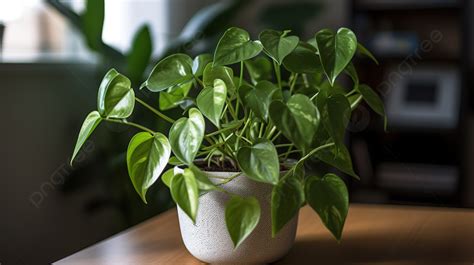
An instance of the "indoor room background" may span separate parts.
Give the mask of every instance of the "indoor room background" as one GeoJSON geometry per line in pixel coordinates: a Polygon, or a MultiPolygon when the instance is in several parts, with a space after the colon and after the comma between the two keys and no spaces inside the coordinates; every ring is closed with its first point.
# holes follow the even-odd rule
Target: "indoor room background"
{"type": "MultiPolygon", "coordinates": [[[[0,111],[3,115],[0,133],[2,142],[0,188],[0,264],[40,264],[53,262],[173,207],[168,191],[161,182],[150,190],[148,205],[143,204],[131,185],[124,162],[128,139],[134,131],[119,125],[103,124],[82,150],[72,167],[69,162],[83,117],[96,107],[95,96],[102,77],[110,67],[116,67],[130,75],[133,87],[137,88],[157,61],[168,54],[179,51],[191,54],[210,52],[225,29],[230,26],[244,27],[254,37],[264,28],[289,29],[309,40],[317,29],[347,27],[355,32],[361,42],[371,50],[379,61],[379,65],[361,57],[358,61],[359,76],[379,93],[384,101],[388,118],[387,132],[383,131],[383,120],[363,104],[352,114],[345,140],[353,157],[354,168],[362,180],[345,179],[351,193],[350,201],[356,203],[399,204],[469,208],[474,207],[474,102],[472,84],[474,60],[473,45],[474,31],[473,2],[465,0],[303,0],[299,1],[283,0],[105,0],[104,19],[98,14],[89,14],[91,26],[103,24],[101,36],[108,49],[97,49],[84,33],[78,21],[88,7],[95,7],[99,1],[73,0],[1,0],[0,5],[0,78],[2,91],[0,111]],[[145,65],[127,64],[128,53],[135,49],[142,49],[145,65]]],[[[133,118],[151,126],[167,128],[137,111],[133,118]]],[[[156,96],[142,92],[149,102],[159,102],[156,96]]]]}

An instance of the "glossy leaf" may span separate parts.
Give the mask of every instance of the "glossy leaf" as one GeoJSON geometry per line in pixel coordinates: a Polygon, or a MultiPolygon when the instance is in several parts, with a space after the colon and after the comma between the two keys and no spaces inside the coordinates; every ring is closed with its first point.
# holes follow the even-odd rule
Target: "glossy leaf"
{"type": "Polygon", "coordinates": [[[183,117],[177,120],[172,126],[169,133],[169,138],[170,142],[173,152],[177,158],[185,164],[188,165],[192,164],[197,153],[201,145],[204,136],[205,126],[204,118],[203,117],[199,110],[195,108],[191,108],[189,111],[189,118],[183,117]]]}
{"type": "Polygon", "coordinates": [[[86,10],[84,14],[82,14],[81,19],[82,30],[86,39],[87,44],[91,49],[96,51],[100,50],[102,43],[102,35],[104,20],[105,5],[104,0],[86,0],[86,10]]]}
{"type": "Polygon", "coordinates": [[[280,169],[277,150],[276,149],[272,142],[266,139],[257,139],[254,145],[241,147],[238,151],[237,155],[237,159],[241,169],[246,175],[249,178],[256,181],[274,184],[278,183],[280,169]]]}
{"type": "Polygon", "coordinates": [[[223,80],[219,79],[215,79],[212,87],[208,87],[203,89],[199,94],[196,99],[197,105],[203,115],[211,121],[216,127],[220,128],[220,118],[222,114],[223,109],[226,102],[227,94],[227,90],[226,85],[223,80]]]}
{"type": "Polygon", "coordinates": [[[303,186],[299,180],[294,177],[290,177],[280,182],[275,186],[273,187],[271,201],[272,234],[274,236],[297,214],[300,208],[304,202],[304,191],[303,186]]]}
{"type": "Polygon", "coordinates": [[[239,96],[243,103],[254,112],[257,117],[263,121],[267,121],[268,117],[268,110],[274,94],[279,88],[269,81],[260,81],[255,87],[247,85],[243,85],[239,90],[239,96]]]}
{"type": "Polygon", "coordinates": [[[227,65],[236,63],[250,59],[256,56],[261,52],[263,48],[261,43],[257,41],[252,41],[247,31],[236,27],[232,27],[225,31],[224,35],[222,36],[217,45],[214,56],[214,60],[213,62],[215,66],[223,65],[227,65]]]}
{"type": "Polygon", "coordinates": [[[227,202],[225,212],[225,216],[227,228],[231,238],[234,244],[234,248],[237,248],[251,233],[255,228],[259,222],[260,218],[261,211],[259,203],[257,199],[253,197],[249,197],[245,198],[234,196],[227,202]]]}
{"type": "Polygon", "coordinates": [[[212,62],[212,55],[210,54],[203,54],[196,56],[194,60],[193,61],[193,65],[192,70],[195,77],[199,77],[203,75],[205,67],[210,63],[212,62]]]}
{"type": "Polygon", "coordinates": [[[216,79],[220,79],[224,82],[229,93],[233,94],[235,90],[235,85],[233,79],[233,72],[231,68],[223,66],[212,66],[212,63],[209,63],[205,68],[203,75],[203,82],[205,87],[212,86],[213,86],[216,79]]]}
{"type": "Polygon", "coordinates": [[[348,214],[349,204],[348,192],[344,182],[335,174],[327,174],[321,178],[316,176],[312,176],[307,179],[305,183],[305,195],[308,203],[319,215],[323,223],[339,242],[340,241],[347,214],[348,214]]]}
{"type": "Polygon", "coordinates": [[[71,166],[74,159],[80,150],[83,145],[92,133],[102,120],[101,116],[100,115],[97,111],[92,111],[92,112],[88,114],[81,127],[77,140],[70,162],[71,166]]]}
{"type": "Polygon", "coordinates": [[[176,166],[173,166],[175,167],[169,169],[162,174],[161,179],[164,184],[169,188],[171,187],[171,181],[173,177],[184,172],[184,170],[176,166]]]}
{"type": "Polygon", "coordinates": [[[99,88],[97,102],[99,112],[102,117],[113,118],[127,118],[132,114],[135,102],[135,97],[133,89],[131,87],[131,83],[129,79],[115,70],[116,69],[112,69],[107,72],[102,81],[99,88]]]}
{"type": "Polygon", "coordinates": [[[387,119],[384,107],[383,102],[379,96],[368,86],[364,84],[360,84],[362,85],[359,85],[358,90],[362,96],[365,102],[378,114],[384,118],[384,127],[386,130],[387,126],[387,119]]]}
{"type": "Polygon", "coordinates": [[[265,57],[261,56],[251,60],[246,60],[244,63],[248,73],[249,73],[251,79],[253,84],[255,84],[259,81],[263,80],[267,80],[271,79],[272,75],[273,67],[271,61],[265,57]]]}
{"type": "Polygon", "coordinates": [[[162,133],[156,133],[153,135],[147,132],[140,132],[133,137],[130,142],[127,151],[127,162],[128,172],[135,189],[145,203],[146,203],[146,192],[156,181],[163,171],[168,162],[171,152],[171,148],[168,140],[162,133]]]}
{"type": "Polygon", "coordinates": [[[296,36],[286,36],[291,31],[286,30],[282,32],[274,30],[265,30],[259,34],[259,39],[263,46],[266,53],[276,62],[280,65],[285,57],[289,54],[295,49],[299,42],[299,38],[296,36]]]}
{"type": "Polygon", "coordinates": [[[372,53],[366,48],[361,44],[359,43],[357,43],[357,52],[368,57],[378,65],[379,63],[378,61],[372,53]]]}
{"type": "Polygon", "coordinates": [[[308,151],[311,146],[313,138],[319,124],[320,117],[319,112],[307,96],[300,94],[295,94],[290,98],[286,104],[281,101],[273,101],[270,106],[270,118],[278,129],[304,153],[308,151]]]}
{"type": "Polygon", "coordinates": [[[185,171],[181,174],[175,175],[171,180],[171,194],[173,199],[178,205],[188,216],[194,222],[196,221],[196,217],[198,208],[198,199],[199,195],[198,184],[195,178],[194,174],[185,171]]]}
{"type": "Polygon", "coordinates": [[[161,110],[166,110],[174,108],[180,105],[187,97],[189,92],[192,87],[193,82],[189,82],[180,85],[171,89],[169,89],[169,92],[161,91],[159,94],[159,106],[161,110]]]}
{"type": "Polygon", "coordinates": [[[356,70],[351,61],[346,67],[344,71],[350,76],[354,84],[354,88],[357,88],[359,84],[359,78],[356,70]]]}
{"type": "Polygon", "coordinates": [[[344,69],[351,60],[355,53],[357,48],[357,40],[355,34],[350,30],[346,28],[340,28],[336,33],[328,29],[323,29],[316,34],[316,42],[318,49],[322,66],[331,84],[334,84],[336,78],[344,69]]]}
{"type": "Polygon", "coordinates": [[[197,167],[193,165],[191,165],[189,169],[185,169],[185,171],[189,170],[190,171],[193,173],[198,184],[198,187],[200,191],[209,191],[218,189],[210,180],[207,174],[201,170],[197,167]]]}
{"type": "Polygon", "coordinates": [[[158,92],[172,87],[178,85],[189,82],[193,79],[193,68],[192,70],[193,63],[192,59],[188,55],[184,54],[174,54],[165,58],[158,63],[153,69],[150,74],[148,78],[142,86],[146,86],[150,91],[154,92],[158,92]]]}
{"type": "MultiPolygon", "coordinates": [[[[322,149],[314,154],[314,157],[327,164],[359,180],[359,178],[355,172],[354,172],[350,154],[344,144],[339,144],[326,148],[322,149]]],[[[335,141],[328,134],[323,126],[320,126],[315,136],[315,140],[316,146],[318,146],[329,143],[335,141]]]]}
{"type": "Polygon", "coordinates": [[[142,80],[145,71],[149,63],[153,48],[151,36],[150,31],[148,25],[143,25],[138,31],[134,37],[133,41],[132,46],[127,56],[127,66],[129,75],[131,76],[132,80],[142,80]]]}
{"type": "Polygon", "coordinates": [[[319,73],[323,71],[320,61],[319,57],[316,52],[315,48],[308,44],[303,42],[299,42],[298,46],[283,60],[283,64],[286,69],[292,72],[297,73],[306,73],[310,74],[319,73]]]}

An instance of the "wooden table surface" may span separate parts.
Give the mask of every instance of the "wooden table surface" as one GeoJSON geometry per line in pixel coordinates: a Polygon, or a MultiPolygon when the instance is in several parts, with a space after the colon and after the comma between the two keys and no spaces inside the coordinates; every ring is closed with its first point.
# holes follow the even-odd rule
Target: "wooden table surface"
{"type": "MultiPolygon", "coordinates": [[[[474,265],[474,210],[393,206],[384,206],[352,204],[351,205],[342,240],[339,245],[322,225],[317,216],[308,206],[301,209],[296,241],[289,254],[275,264],[465,264],[474,265]]],[[[106,240],[61,260],[57,264],[160,264],[202,264],[188,253],[181,240],[176,210],[172,209],[162,214],[106,240]]]]}

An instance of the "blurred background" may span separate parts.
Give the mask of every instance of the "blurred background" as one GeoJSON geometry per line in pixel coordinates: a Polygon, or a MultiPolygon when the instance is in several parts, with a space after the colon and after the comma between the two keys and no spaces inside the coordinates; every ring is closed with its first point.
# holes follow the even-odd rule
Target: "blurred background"
{"type": "MultiPolygon", "coordinates": [[[[80,154],[73,167],[69,165],[72,149],[84,117],[95,108],[97,91],[101,78],[111,66],[131,77],[134,86],[138,87],[150,69],[160,58],[174,52],[185,52],[191,55],[212,50],[223,31],[231,25],[247,29],[256,38],[259,31],[265,28],[288,29],[308,40],[319,29],[345,26],[354,30],[360,41],[372,51],[380,62],[379,66],[361,57],[356,63],[361,80],[377,90],[385,102],[389,124],[387,133],[383,132],[382,120],[363,104],[353,114],[347,137],[355,169],[362,181],[347,180],[351,193],[351,202],[421,205],[441,207],[474,207],[474,92],[472,88],[474,61],[473,45],[474,3],[467,0],[238,0],[231,1],[203,0],[26,0],[0,0],[0,86],[2,91],[0,110],[3,114],[0,133],[1,142],[0,213],[0,264],[41,264],[53,262],[123,230],[173,206],[168,191],[159,181],[149,192],[149,205],[144,205],[136,194],[128,178],[124,157],[129,138],[135,131],[119,125],[102,124],[80,154]]],[[[165,126],[138,110],[133,118],[141,123],[166,130],[165,126]]],[[[151,104],[158,104],[157,96],[144,92],[139,95],[151,104]]]]}

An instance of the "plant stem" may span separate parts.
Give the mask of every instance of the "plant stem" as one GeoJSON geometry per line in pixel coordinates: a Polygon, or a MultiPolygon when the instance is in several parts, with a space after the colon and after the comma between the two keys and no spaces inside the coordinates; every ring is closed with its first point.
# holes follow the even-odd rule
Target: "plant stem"
{"type": "Polygon", "coordinates": [[[290,147],[294,146],[294,144],[290,143],[288,144],[281,144],[275,145],[275,148],[290,147]]]}
{"type": "Polygon", "coordinates": [[[296,74],[294,74],[292,81],[291,79],[290,90],[290,94],[292,93],[295,85],[298,78],[298,74],[299,75],[297,72],[296,74]]]}
{"type": "Polygon", "coordinates": [[[282,88],[281,79],[280,67],[274,60],[273,62],[274,68],[277,79],[278,85],[280,89],[282,88]]]}
{"type": "Polygon", "coordinates": [[[175,121],[175,120],[167,116],[154,108],[146,103],[142,100],[136,97],[135,100],[139,103],[143,105],[143,106],[147,108],[161,118],[165,120],[170,123],[174,123],[175,121]]]}
{"type": "Polygon", "coordinates": [[[122,120],[113,119],[109,118],[105,118],[106,121],[114,123],[122,124],[131,126],[150,133],[152,134],[156,133],[154,131],[146,127],[136,123],[130,122],[124,119],[122,120]]]}
{"type": "Polygon", "coordinates": [[[344,95],[347,97],[355,93],[356,92],[358,91],[354,88],[355,89],[353,89],[349,92],[344,95]]]}
{"type": "Polygon", "coordinates": [[[237,89],[239,89],[242,83],[243,77],[244,67],[244,63],[242,60],[240,63],[240,74],[239,81],[239,85],[237,89]]]}
{"type": "Polygon", "coordinates": [[[217,186],[220,186],[225,184],[231,181],[236,178],[242,174],[243,173],[239,172],[235,174],[228,178],[227,178],[223,181],[217,184],[217,186]]]}

